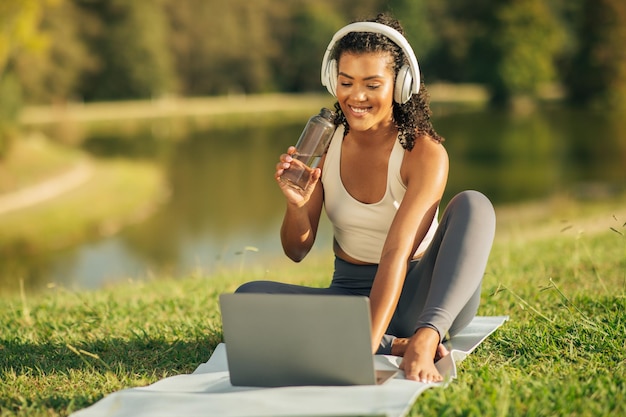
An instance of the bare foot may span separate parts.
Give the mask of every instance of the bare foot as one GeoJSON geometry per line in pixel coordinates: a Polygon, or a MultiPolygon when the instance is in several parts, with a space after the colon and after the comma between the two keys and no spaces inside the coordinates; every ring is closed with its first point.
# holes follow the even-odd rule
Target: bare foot
{"type": "MultiPolygon", "coordinates": [[[[405,346],[403,358],[400,367],[405,373],[406,379],[418,381],[425,383],[440,382],[443,378],[435,367],[435,356],[447,354],[447,350],[439,342],[439,334],[434,329],[428,328],[420,328],[408,341],[405,346]]],[[[398,345],[398,349],[405,343],[401,342],[398,345]]]]}
{"type": "Polygon", "coordinates": [[[395,338],[392,342],[391,351],[391,355],[396,356],[403,357],[406,350],[406,348],[409,342],[409,338],[395,338]]]}
{"type": "MultiPolygon", "coordinates": [[[[406,338],[395,338],[392,343],[391,350],[391,355],[396,356],[403,357],[410,339],[406,338]]],[[[438,361],[449,354],[449,352],[445,346],[440,343],[437,348],[434,358],[434,362],[438,361]]]]}
{"type": "Polygon", "coordinates": [[[441,359],[448,355],[449,353],[448,349],[441,343],[440,343],[438,347],[435,355],[434,362],[438,362],[441,359]]]}

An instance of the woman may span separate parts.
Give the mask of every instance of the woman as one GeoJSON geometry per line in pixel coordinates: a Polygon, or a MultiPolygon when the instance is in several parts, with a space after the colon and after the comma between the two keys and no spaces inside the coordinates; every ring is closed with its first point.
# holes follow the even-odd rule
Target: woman
{"type": "Polygon", "coordinates": [[[281,174],[290,168],[295,148],[291,146],[276,166],[275,178],[288,203],[281,229],[281,240],[286,255],[297,263],[305,257],[314,243],[323,205],[334,228],[335,271],[329,288],[313,288],[266,281],[251,282],[240,287],[237,292],[262,292],[364,295],[370,297],[373,352],[404,356],[401,365],[407,378],[424,382],[437,382],[443,380],[434,364],[437,358],[447,353],[441,342],[466,326],[476,314],[480,299],[480,289],[495,230],[494,209],[487,198],[475,191],[463,192],[453,198],[438,223],[438,208],[447,182],[448,158],[440,137],[431,125],[427,94],[420,82],[419,69],[398,22],[385,15],[379,15],[373,23],[349,25],[335,34],[323,63],[323,82],[337,99],[338,129],[319,167],[314,170],[305,191],[298,191],[280,180],[281,174]]]}

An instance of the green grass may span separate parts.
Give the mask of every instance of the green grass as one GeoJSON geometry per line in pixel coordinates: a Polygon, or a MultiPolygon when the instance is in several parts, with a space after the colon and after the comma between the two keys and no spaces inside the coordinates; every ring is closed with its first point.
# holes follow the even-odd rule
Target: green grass
{"type": "Polygon", "coordinates": [[[12,145],[7,156],[0,161],[0,194],[15,191],[23,187],[35,184],[43,178],[63,173],[68,167],[81,161],[85,156],[78,150],[54,144],[41,135],[32,134],[15,141],[12,145]]]}
{"type": "Polygon", "coordinates": [[[154,164],[123,160],[99,160],[92,162],[94,171],[87,182],[59,196],[35,205],[0,215],[0,252],[6,256],[14,254],[34,254],[66,247],[78,241],[114,233],[125,224],[141,220],[149,214],[165,194],[163,174],[154,164]]]}
{"type": "MultiPolygon", "coordinates": [[[[152,100],[138,100],[90,103],[71,103],[61,106],[28,106],[21,112],[19,120],[22,127],[44,131],[51,137],[58,138],[66,143],[79,143],[87,138],[103,133],[108,135],[112,128],[130,135],[149,129],[151,133],[160,139],[175,140],[191,130],[197,130],[238,126],[254,126],[269,125],[291,121],[300,122],[311,116],[312,109],[318,109],[322,107],[332,107],[336,100],[327,93],[310,93],[308,94],[266,94],[199,97],[169,97],[152,100]]],[[[487,91],[479,85],[445,84],[431,84],[429,88],[432,105],[439,105],[475,108],[484,106],[487,101],[487,91]]]]}
{"type": "Polygon", "coordinates": [[[313,108],[332,107],[334,100],[329,94],[262,94],[254,95],[183,98],[172,97],[155,100],[143,100],[71,104],[58,109],[53,106],[33,106],[25,108],[21,113],[20,122],[23,127],[31,129],[40,129],[47,132],[51,137],[63,138],[66,142],[77,143],[100,132],[110,132],[112,127],[117,131],[121,130],[128,134],[144,129],[148,126],[151,131],[161,139],[175,138],[190,130],[249,125],[273,124],[289,120],[298,121],[310,116],[313,108]]]}
{"type": "MultiPolygon", "coordinates": [[[[285,94],[271,94],[239,95],[196,97],[168,97],[151,100],[136,100],[88,103],[72,103],[61,106],[28,106],[22,110],[19,120],[23,126],[40,126],[54,123],[63,126],[86,123],[112,121],[119,122],[125,120],[135,121],[151,119],[186,118],[208,118],[219,123],[219,119],[228,118],[232,120],[246,121],[252,114],[255,119],[268,117],[273,118],[277,116],[284,117],[291,115],[310,115],[311,107],[330,106],[337,100],[327,93],[285,94]]],[[[432,84],[428,87],[432,103],[461,103],[477,105],[484,105],[488,99],[488,92],[481,85],[465,84],[432,84]]]]}
{"type": "MultiPolygon", "coordinates": [[[[445,389],[430,389],[420,396],[409,415],[446,416],[552,416],[556,415],[595,416],[626,415],[626,364],[625,360],[626,290],[626,216],[623,199],[599,204],[553,204],[549,210],[526,207],[520,211],[513,207],[499,210],[502,218],[483,287],[483,295],[479,315],[510,315],[510,319],[459,366],[459,377],[445,389]]],[[[188,373],[210,357],[212,350],[221,340],[221,327],[217,300],[219,293],[231,291],[240,283],[248,279],[293,277],[296,282],[324,284],[331,270],[331,259],[321,255],[296,266],[282,260],[247,268],[242,275],[239,271],[223,271],[211,277],[201,275],[126,283],[92,292],[75,292],[57,288],[33,296],[15,295],[0,299],[0,416],[63,416],[91,404],[115,390],[149,384],[167,376],[188,373]]]]}
{"type": "Polygon", "coordinates": [[[418,402],[410,415],[449,415],[502,416],[517,415],[550,416],[574,415],[579,416],[607,416],[626,415],[626,342],[626,242],[623,235],[626,231],[622,221],[617,228],[592,235],[558,236],[522,244],[497,244],[491,257],[489,273],[486,277],[480,314],[509,314],[510,320],[482,344],[477,351],[461,363],[459,377],[445,390],[429,390],[418,402]]]}

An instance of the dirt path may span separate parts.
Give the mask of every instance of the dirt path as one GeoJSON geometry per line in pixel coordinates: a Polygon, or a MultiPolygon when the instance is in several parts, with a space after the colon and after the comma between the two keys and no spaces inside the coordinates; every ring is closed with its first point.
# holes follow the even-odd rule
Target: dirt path
{"type": "Polygon", "coordinates": [[[0,215],[13,211],[35,205],[54,198],[72,190],[88,181],[93,176],[93,167],[88,161],[82,161],[69,170],[63,173],[38,184],[32,185],[17,191],[0,195],[0,215]]]}

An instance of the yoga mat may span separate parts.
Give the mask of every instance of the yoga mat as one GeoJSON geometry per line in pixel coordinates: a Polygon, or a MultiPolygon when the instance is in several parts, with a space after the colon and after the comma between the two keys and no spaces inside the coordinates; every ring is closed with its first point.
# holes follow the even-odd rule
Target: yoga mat
{"type": "MultiPolygon", "coordinates": [[[[193,373],[174,376],[163,379],[148,386],[122,390],[109,395],[89,407],[72,414],[71,417],[151,417],[190,416],[250,417],[376,416],[403,417],[408,412],[419,395],[427,389],[434,387],[443,387],[457,377],[456,364],[462,360],[509,318],[505,316],[492,317],[477,317],[461,332],[446,343],[450,354],[437,362],[436,366],[445,379],[442,383],[427,384],[406,380],[400,371],[395,378],[380,386],[319,387],[315,386],[269,388],[235,387],[230,384],[225,345],[219,344],[207,362],[200,365],[193,373]]],[[[375,369],[398,369],[401,358],[387,355],[375,355],[375,369]]]]}

